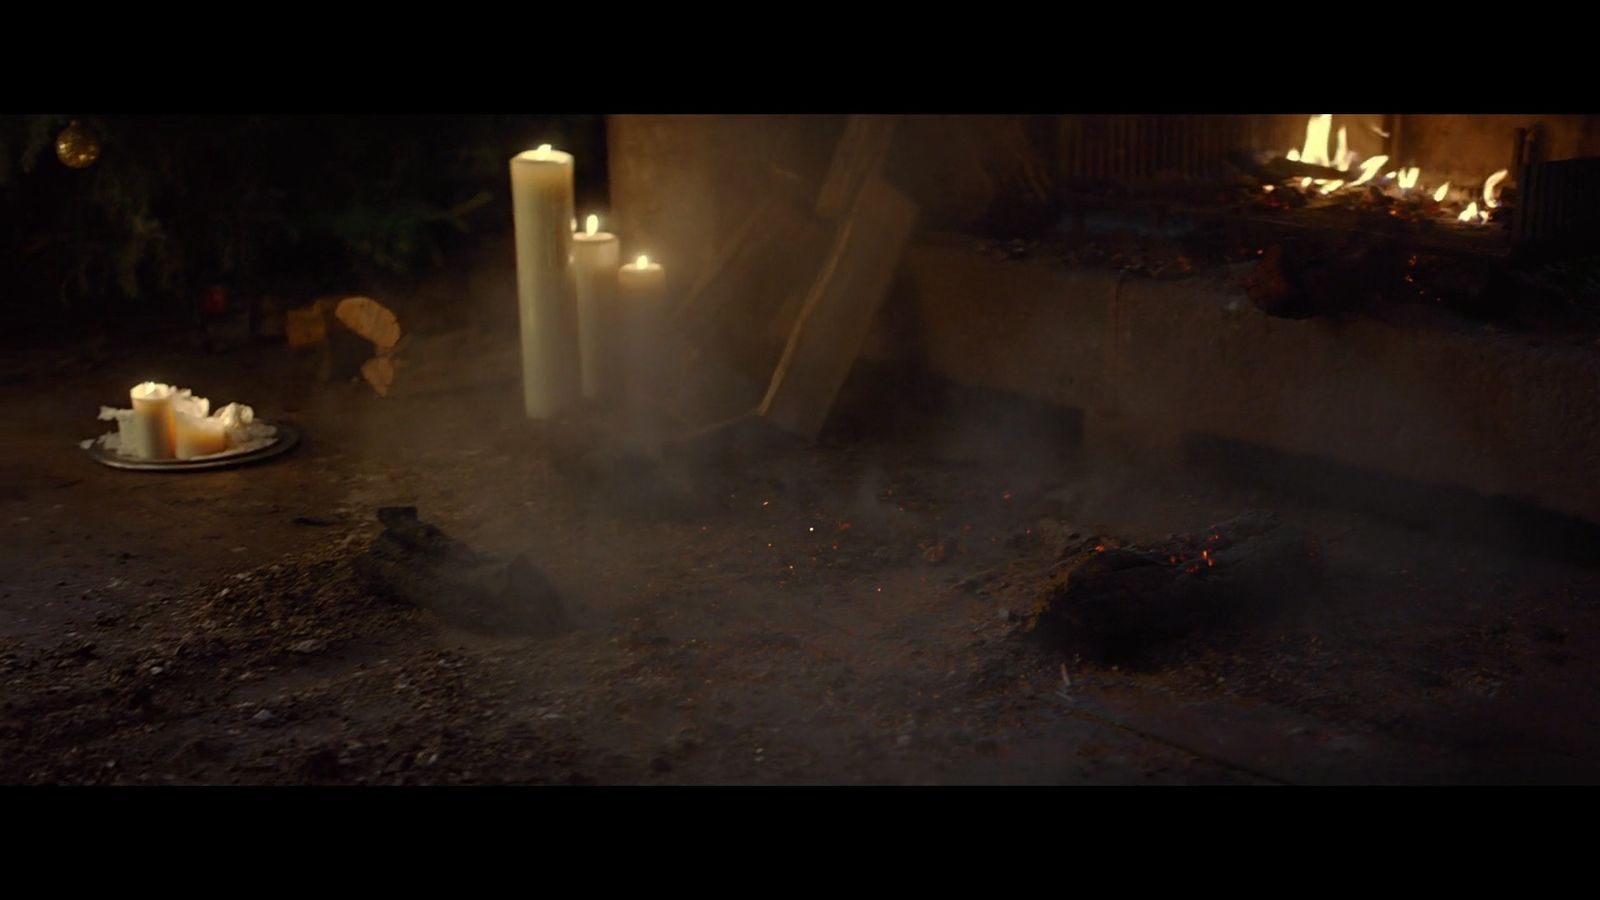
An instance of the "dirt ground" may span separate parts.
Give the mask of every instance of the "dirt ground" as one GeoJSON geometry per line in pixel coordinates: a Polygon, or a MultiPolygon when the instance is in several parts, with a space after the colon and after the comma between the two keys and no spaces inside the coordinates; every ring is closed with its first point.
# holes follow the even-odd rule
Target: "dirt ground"
{"type": "Polygon", "coordinates": [[[560,436],[523,420],[516,385],[471,348],[495,337],[437,339],[431,364],[462,375],[380,399],[358,384],[319,385],[279,347],[257,346],[218,356],[187,347],[44,349],[8,354],[0,390],[0,515],[8,527],[0,602],[0,783],[1070,784],[1591,781],[1600,773],[1600,573],[1574,565],[1421,534],[1355,514],[1298,507],[1279,496],[1075,463],[1048,428],[935,403],[909,404],[897,414],[846,413],[820,444],[663,464],[570,458],[560,436]],[[1180,641],[1134,672],[1060,656],[1020,632],[1020,613],[1036,600],[1056,548],[1069,533],[1109,533],[1136,540],[1199,528],[1250,508],[1268,508],[1319,537],[1327,571],[1270,617],[1180,641]],[[372,596],[350,572],[350,560],[379,529],[373,513],[385,505],[417,505],[422,517],[485,553],[524,553],[560,588],[575,627],[545,640],[476,635],[372,596]],[[307,439],[293,454],[256,467],[181,475],[120,472],[94,464],[75,444],[104,430],[94,413],[149,377],[300,423],[307,439]]]}

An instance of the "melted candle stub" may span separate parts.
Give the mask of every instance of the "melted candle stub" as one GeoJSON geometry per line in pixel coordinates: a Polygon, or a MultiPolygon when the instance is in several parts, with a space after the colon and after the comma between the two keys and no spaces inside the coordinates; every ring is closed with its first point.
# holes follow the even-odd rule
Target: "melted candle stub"
{"type": "Polygon", "coordinates": [[[98,419],[117,422],[118,430],[79,444],[86,449],[96,444],[124,458],[147,460],[170,459],[188,460],[246,453],[268,446],[278,437],[276,427],[255,421],[252,407],[237,403],[231,403],[212,413],[209,398],[195,396],[191,390],[147,381],[129,390],[134,410],[101,406],[98,419]]]}

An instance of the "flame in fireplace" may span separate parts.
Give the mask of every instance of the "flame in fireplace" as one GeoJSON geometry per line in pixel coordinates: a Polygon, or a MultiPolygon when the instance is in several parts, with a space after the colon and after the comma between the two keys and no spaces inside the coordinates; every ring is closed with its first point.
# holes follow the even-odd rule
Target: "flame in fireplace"
{"type": "MultiPolygon", "coordinates": [[[[1421,185],[1421,170],[1420,166],[1401,166],[1388,171],[1379,180],[1379,174],[1391,161],[1388,155],[1377,155],[1364,160],[1349,147],[1348,126],[1334,124],[1332,114],[1320,114],[1308,117],[1303,146],[1289,149],[1285,155],[1288,160],[1348,172],[1359,168],[1359,174],[1352,178],[1320,178],[1313,175],[1298,179],[1300,189],[1309,191],[1314,185],[1320,195],[1327,196],[1344,189],[1372,184],[1379,190],[1392,196],[1405,194],[1421,185]]],[[[1488,177],[1483,183],[1481,200],[1473,200],[1455,217],[1460,223],[1485,224],[1490,221],[1489,211],[1500,206],[1500,190],[1509,173],[1502,168],[1488,177]]],[[[1450,196],[1451,182],[1447,181],[1434,188],[1425,188],[1435,203],[1444,204],[1450,196]]],[[[1389,215],[1399,215],[1400,209],[1392,207],[1389,215]]],[[[1381,130],[1368,126],[1375,133],[1386,136],[1381,130]]],[[[1270,193],[1273,186],[1263,188],[1270,193]]]]}
{"type": "Polygon", "coordinates": [[[1361,163],[1361,175],[1350,183],[1351,188],[1360,185],[1372,179],[1380,168],[1388,161],[1388,155],[1378,155],[1361,163]]]}
{"type": "Polygon", "coordinates": [[[1499,206],[1498,194],[1500,185],[1508,175],[1508,170],[1502,169],[1490,175],[1486,180],[1483,187],[1483,196],[1485,208],[1494,208],[1499,206]]]}
{"type": "Polygon", "coordinates": [[[1328,148],[1332,122],[1332,114],[1312,115],[1308,121],[1304,145],[1299,155],[1300,161],[1310,164],[1327,166],[1331,164],[1328,148]]]}

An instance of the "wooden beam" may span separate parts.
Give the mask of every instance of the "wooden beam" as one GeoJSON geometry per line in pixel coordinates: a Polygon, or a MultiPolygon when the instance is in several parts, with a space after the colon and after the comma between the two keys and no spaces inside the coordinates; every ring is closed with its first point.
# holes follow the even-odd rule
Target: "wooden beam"
{"type": "Polygon", "coordinates": [[[809,439],[818,435],[871,327],[872,320],[888,292],[916,218],[917,206],[900,192],[874,176],[864,182],[848,213],[838,226],[833,246],[803,303],[758,412],[778,426],[809,439]]]}
{"type": "Polygon", "coordinates": [[[892,116],[855,115],[850,117],[843,136],[837,146],[830,167],[818,196],[815,212],[824,219],[835,219],[849,210],[864,182],[880,174],[893,141],[897,119],[892,116]]]}

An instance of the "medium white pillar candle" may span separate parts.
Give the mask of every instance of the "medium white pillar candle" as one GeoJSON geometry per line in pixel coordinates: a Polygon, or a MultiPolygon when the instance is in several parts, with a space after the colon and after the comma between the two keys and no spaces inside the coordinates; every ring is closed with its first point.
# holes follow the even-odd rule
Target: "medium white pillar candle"
{"type": "Polygon", "coordinates": [[[224,452],[228,446],[226,423],[221,417],[198,416],[182,410],[175,414],[175,457],[182,460],[224,452]]]}
{"type": "Polygon", "coordinates": [[[127,455],[145,459],[172,459],[174,454],[174,415],[172,402],[176,392],[170,385],[146,382],[132,388],[130,392],[133,414],[127,430],[119,430],[124,442],[122,450],[127,455]]]}
{"type": "Polygon", "coordinates": [[[576,287],[572,266],[573,156],[544,146],[515,156],[510,163],[515,231],[525,413],[531,418],[550,418],[572,404],[581,392],[576,287]]]}
{"type": "Polygon", "coordinates": [[[590,214],[586,220],[584,231],[574,233],[573,262],[576,276],[581,367],[583,396],[587,399],[595,399],[611,392],[615,387],[616,358],[618,349],[617,293],[620,244],[614,235],[600,231],[598,217],[590,214]]]}

